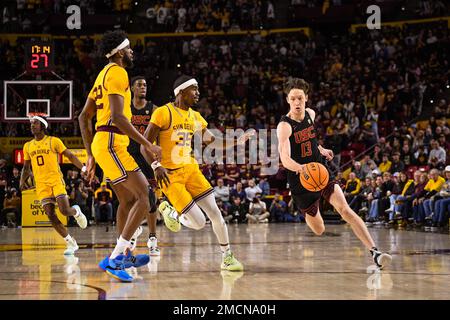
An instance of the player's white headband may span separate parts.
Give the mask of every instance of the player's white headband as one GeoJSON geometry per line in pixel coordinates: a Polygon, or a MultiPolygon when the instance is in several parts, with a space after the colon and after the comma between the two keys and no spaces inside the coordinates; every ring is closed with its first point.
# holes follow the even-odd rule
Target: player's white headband
{"type": "Polygon", "coordinates": [[[39,116],[34,116],[30,118],[30,120],[34,119],[39,121],[44,124],[46,129],[48,128],[48,122],[43,118],[39,116]]]}
{"type": "Polygon", "coordinates": [[[174,90],[175,97],[177,96],[181,89],[182,90],[188,88],[190,86],[194,85],[198,85],[198,81],[197,83],[196,79],[193,78],[181,84],[177,87],[174,90]]]}
{"type": "Polygon", "coordinates": [[[124,41],[115,48],[111,50],[107,55],[106,53],[106,58],[109,58],[115,54],[120,50],[125,48],[126,47],[130,44],[129,40],[126,38],[124,41]]]}

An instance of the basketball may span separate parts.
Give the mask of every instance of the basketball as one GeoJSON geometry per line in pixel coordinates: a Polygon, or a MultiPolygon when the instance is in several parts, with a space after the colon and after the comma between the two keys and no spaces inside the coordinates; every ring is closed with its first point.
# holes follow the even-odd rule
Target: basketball
{"type": "Polygon", "coordinates": [[[316,162],[312,162],[305,165],[305,170],[300,173],[300,181],[303,187],[309,191],[316,192],[320,191],[325,188],[329,180],[329,176],[328,171],[325,166],[320,163],[316,162]]]}

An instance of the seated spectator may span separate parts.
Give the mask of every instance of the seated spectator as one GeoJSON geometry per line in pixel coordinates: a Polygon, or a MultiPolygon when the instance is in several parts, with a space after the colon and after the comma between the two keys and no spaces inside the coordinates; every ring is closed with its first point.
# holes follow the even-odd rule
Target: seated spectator
{"type": "Polygon", "coordinates": [[[397,172],[399,173],[404,171],[405,169],[405,164],[400,159],[400,152],[397,151],[393,153],[392,158],[392,164],[389,171],[390,172],[393,174],[397,172]]]}
{"type": "Polygon", "coordinates": [[[232,189],[231,194],[231,198],[234,199],[234,198],[239,197],[244,204],[246,197],[246,192],[244,191],[243,186],[241,182],[238,182],[235,189],[232,189]]]}
{"type": "Polygon", "coordinates": [[[298,222],[305,221],[304,218],[304,217],[299,211],[293,200],[293,198],[291,198],[288,204],[288,210],[284,217],[283,222],[298,222]]]}
{"type": "Polygon", "coordinates": [[[413,164],[417,166],[420,166],[427,165],[428,161],[429,158],[424,146],[422,145],[420,145],[417,150],[413,155],[413,164]]]}
{"type": "MultiPolygon", "coordinates": [[[[383,183],[381,187],[382,191],[382,195],[378,205],[379,207],[379,214],[383,214],[383,218],[385,218],[386,222],[388,221],[386,216],[384,215],[386,211],[387,207],[388,209],[390,205],[390,200],[389,198],[393,193],[396,188],[396,181],[394,181],[390,172],[384,172],[382,176],[383,178],[383,183]]],[[[398,193],[400,192],[399,190],[398,193]]]]}
{"type": "MultiPolygon", "coordinates": [[[[368,165],[361,166],[361,162],[357,161],[355,161],[354,165],[353,172],[358,179],[362,181],[362,179],[363,181],[370,172],[371,171],[368,165]]],[[[366,161],[365,165],[367,163],[366,161]]]]}
{"type": "Polygon", "coordinates": [[[431,139],[431,149],[429,153],[428,161],[428,165],[432,168],[436,168],[440,170],[441,170],[445,167],[446,161],[446,154],[445,150],[441,147],[440,146],[438,141],[433,139],[432,141],[431,139]]]}
{"type": "Polygon", "coordinates": [[[261,178],[258,184],[258,186],[262,191],[261,195],[264,197],[268,195],[270,195],[270,185],[267,177],[262,177],[264,178],[261,178]]]}
{"type": "Polygon", "coordinates": [[[372,179],[376,179],[377,176],[381,175],[381,171],[380,170],[376,164],[375,161],[371,160],[369,162],[369,166],[371,170],[371,172],[369,174],[372,179]]]}
{"type": "Polygon", "coordinates": [[[15,228],[17,226],[21,225],[21,213],[20,215],[21,198],[19,197],[16,189],[12,189],[7,192],[5,198],[3,202],[3,208],[1,212],[0,219],[0,226],[6,225],[11,228],[15,228]]]}
{"type": "MultiPolygon", "coordinates": [[[[409,212],[413,209],[411,208],[413,196],[415,192],[416,187],[420,184],[420,178],[422,174],[418,169],[414,174],[414,179],[408,179],[404,185],[400,195],[396,198],[394,206],[394,218],[403,218],[402,227],[406,225],[408,221],[408,217],[407,212],[409,212]]],[[[401,176],[401,183],[404,179],[401,176]]]]}
{"type": "Polygon", "coordinates": [[[230,192],[229,187],[224,185],[224,180],[220,178],[220,179],[217,180],[217,185],[214,189],[214,193],[216,200],[221,200],[226,210],[229,207],[230,203],[230,198],[229,200],[230,192]]]}
{"type": "Polygon", "coordinates": [[[423,209],[422,211],[425,216],[420,218],[421,222],[423,217],[426,220],[431,220],[433,213],[433,204],[434,196],[439,193],[446,182],[444,178],[439,175],[439,171],[437,169],[433,169],[430,171],[429,178],[430,178],[427,184],[424,189],[425,193],[419,200],[419,204],[422,203],[423,209]]]}
{"type": "Polygon", "coordinates": [[[244,222],[246,217],[247,209],[246,205],[241,202],[241,198],[239,197],[235,197],[231,205],[228,209],[228,214],[226,217],[225,221],[230,222],[240,223],[244,222]]]}
{"type": "Polygon", "coordinates": [[[432,226],[435,227],[439,226],[443,227],[447,224],[450,210],[450,166],[446,166],[444,172],[446,179],[446,181],[442,188],[440,192],[434,196],[434,213],[432,217],[432,222],[433,220],[432,226]]]}
{"type": "Polygon", "coordinates": [[[349,204],[353,211],[359,213],[362,218],[365,219],[365,214],[368,210],[367,205],[368,207],[368,204],[367,195],[372,192],[372,180],[374,180],[370,177],[368,177],[363,180],[361,180],[361,186],[360,191],[352,200],[349,204]]]}
{"type": "Polygon", "coordinates": [[[361,180],[357,178],[355,173],[352,171],[349,175],[349,179],[347,180],[346,185],[344,190],[344,194],[346,198],[348,203],[350,203],[353,199],[353,198],[359,194],[361,186],[361,180]]]}
{"type": "Polygon", "coordinates": [[[387,153],[384,153],[382,157],[382,162],[380,163],[378,167],[381,173],[388,172],[390,170],[392,163],[393,162],[389,161],[389,157],[387,153]]]}
{"type": "Polygon", "coordinates": [[[372,192],[368,194],[367,198],[369,202],[369,210],[368,215],[367,224],[370,225],[378,220],[379,214],[379,201],[382,199],[383,195],[382,191],[383,179],[380,175],[375,180],[375,184],[376,186],[372,192]]]}
{"type": "Polygon", "coordinates": [[[18,191],[20,190],[20,170],[16,167],[14,167],[13,170],[11,178],[9,180],[9,187],[13,188],[18,191]]]}
{"type": "Polygon", "coordinates": [[[408,179],[405,173],[400,173],[396,172],[393,174],[393,178],[394,186],[390,195],[389,196],[389,201],[390,205],[388,209],[384,210],[388,215],[389,224],[394,224],[395,222],[394,218],[395,216],[394,208],[396,200],[400,197],[403,190],[408,180],[408,179]]]}
{"type": "Polygon", "coordinates": [[[112,195],[113,197],[112,191],[108,188],[106,183],[102,182],[100,188],[95,191],[95,197],[94,195],[95,201],[96,223],[99,223],[101,220],[101,213],[104,209],[106,212],[107,220],[111,225],[113,222],[113,216],[112,195]]]}
{"type": "Polygon", "coordinates": [[[255,183],[254,179],[250,179],[248,182],[249,187],[245,188],[246,198],[249,202],[250,203],[252,202],[257,193],[261,194],[262,192],[262,191],[259,187],[255,185],[255,183]]]}
{"type": "Polygon", "coordinates": [[[235,185],[235,184],[238,180],[240,175],[239,170],[239,169],[235,163],[234,163],[226,166],[226,174],[224,177],[224,179],[228,186],[230,186],[235,185]]]}
{"type": "Polygon", "coordinates": [[[249,208],[249,212],[246,216],[248,220],[248,223],[253,223],[268,222],[268,218],[270,214],[267,210],[265,202],[261,201],[261,194],[257,193],[250,204],[249,208]]]}
{"type": "Polygon", "coordinates": [[[278,193],[276,193],[272,202],[269,209],[270,213],[270,221],[273,222],[281,222],[285,221],[285,216],[287,213],[287,205],[285,201],[283,201],[282,196],[278,193]]]}
{"type": "Polygon", "coordinates": [[[424,190],[425,186],[426,186],[428,181],[428,177],[426,173],[422,172],[421,171],[420,177],[419,184],[416,186],[415,191],[411,198],[412,216],[411,218],[414,222],[414,226],[418,227],[422,226],[422,221],[421,217],[424,215],[421,211],[423,210],[423,206],[419,205],[419,200],[427,191],[424,190]]]}

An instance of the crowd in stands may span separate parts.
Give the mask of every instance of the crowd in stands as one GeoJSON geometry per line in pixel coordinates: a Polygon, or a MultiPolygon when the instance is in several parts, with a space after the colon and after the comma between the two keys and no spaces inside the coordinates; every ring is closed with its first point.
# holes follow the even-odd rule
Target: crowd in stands
{"type": "MultiPolygon", "coordinates": [[[[154,0],[150,1],[128,0],[23,0],[4,0],[0,5],[0,31],[13,33],[22,32],[34,33],[38,32],[49,33],[65,27],[65,21],[69,15],[66,11],[70,5],[76,5],[80,8],[84,23],[83,28],[89,28],[91,23],[98,28],[92,28],[103,31],[105,24],[94,25],[109,17],[109,22],[123,28],[132,28],[135,24],[140,32],[191,32],[214,31],[232,31],[280,28],[304,25],[304,17],[295,15],[298,9],[316,9],[320,16],[327,15],[329,9],[334,7],[351,6],[352,10],[347,13],[350,23],[353,15],[353,23],[362,22],[367,18],[366,8],[374,3],[362,0],[358,1],[346,0],[285,0],[281,1],[263,0],[154,0]],[[96,19],[100,14],[102,19],[96,19]]],[[[381,5],[385,2],[390,4],[390,8],[383,13],[383,17],[389,20],[423,18],[446,16],[450,11],[449,5],[441,0],[416,0],[408,1],[378,1],[374,4],[381,5]]]]}
{"type": "MultiPolygon", "coordinates": [[[[151,94],[161,75],[179,64],[178,72],[195,76],[200,84],[201,98],[196,108],[208,120],[210,127],[222,130],[229,128],[275,129],[280,116],[288,111],[281,85],[288,76],[299,76],[312,83],[312,91],[307,105],[316,111],[316,127],[322,145],[333,150],[336,156],[329,167],[345,189],[348,200],[356,211],[361,213],[368,223],[382,221],[392,224],[398,217],[404,225],[412,218],[417,225],[429,220],[437,225],[449,222],[445,218],[445,188],[442,179],[448,180],[450,132],[447,116],[450,112],[449,75],[449,30],[446,21],[426,24],[406,24],[403,28],[387,27],[377,30],[327,35],[315,31],[310,38],[301,33],[274,34],[266,36],[260,34],[228,37],[200,37],[184,38],[180,41],[147,39],[134,45],[135,67],[129,71],[129,75],[145,74],[151,94]]],[[[215,188],[217,197],[227,221],[248,222],[283,221],[300,221],[301,217],[295,209],[286,190],[286,173],[283,167],[273,176],[261,175],[262,163],[242,165],[225,163],[216,165],[202,165],[202,171],[215,188]]],[[[76,117],[104,59],[98,57],[95,51],[97,45],[94,39],[55,40],[59,53],[56,63],[57,73],[66,79],[74,79],[74,121],[51,126],[52,134],[59,136],[80,136],[76,117]]],[[[15,46],[5,40],[0,43],[0,55],[5,62],[1,67],[6,79],[19,75],[24,39],[15,46]]],[[[95,190],[81,183],[67,184],[72,198],[82,202],[90,209],[95,202],[95,190]]],[[[1,123],[0,130],[1,136],[31,136],[28,124],[1,123]]],[[[10,195],[19,189],[10,185],[9,179],[0,179],[1,205],[5,208],[11,207],[10,195]]],[[[114,218],[114,197],[105,190],[97,213],[111,221],[110,199],[114,218]]],[[[13,168],[1,161],[0,168],[7,166],[9,170],[4,175],[13,176],[13,168]]],[[[199,15],[206,9],[197,5],[199,15]]],[[[95,220],[95,204],[90,216],[95,220]]],[[[191,10],[190,2],[186,2],[186,10],[191,10]]],[[[217,1],[218,8],[225,2],[217,1]]],[[[176,7],[185,3],[177,1],[176,7]]],[[[247,1],[249,5],[257,2],[247,1]]]]}

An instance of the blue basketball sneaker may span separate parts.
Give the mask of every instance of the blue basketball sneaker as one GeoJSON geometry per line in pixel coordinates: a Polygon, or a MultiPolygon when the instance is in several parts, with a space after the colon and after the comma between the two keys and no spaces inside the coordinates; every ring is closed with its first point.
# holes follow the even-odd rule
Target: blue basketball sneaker
{"type": "Polygon", "coordinates": [[[131,282],[134,278],[130,275],[124,270],[125,266],[125,255],[120,255],[113,259],[109,259],[109,263],[107,267],[106,268],[106,273],[118,280],[124,282],[131,282]]]}
{"type": "Polygon", "coordinates": [[[111,255],[107,255],[98,265],[100,269],[103,269],[101,270],[106,271],[107,268],[109,264],[109,256],[111,255]]]}
{"type": "Polygon", "coordinates": [[[149,263],[150,259],[149,255],[145,254],[141,254],[134,256],[132,255],[130,250],[128,250],[127,254],[124,259],[123,264],[124,264],[124,268],[128,268],[133,267],[138,268],[146,265],[149,263]]]}

